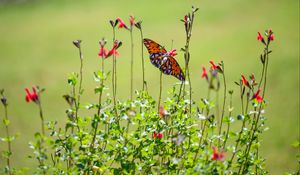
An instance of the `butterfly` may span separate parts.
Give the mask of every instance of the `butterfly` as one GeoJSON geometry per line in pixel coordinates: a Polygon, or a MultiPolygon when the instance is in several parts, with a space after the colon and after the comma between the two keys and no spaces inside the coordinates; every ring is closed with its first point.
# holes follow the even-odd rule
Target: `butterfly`
{"type": "Polygon", "coordinates": [[[185,81],[185,77],[181,68],[175,58],[168,54],[168,53],[163,46],[160,45],[154,41],[150,39],[146,39],[146,38],[142,41],[144,41],[144,44],[148,51],[150,55],[150,60],[153,65],[161,70],[164,74],[171,75],[175,77],[181,81],[185,81]]]}

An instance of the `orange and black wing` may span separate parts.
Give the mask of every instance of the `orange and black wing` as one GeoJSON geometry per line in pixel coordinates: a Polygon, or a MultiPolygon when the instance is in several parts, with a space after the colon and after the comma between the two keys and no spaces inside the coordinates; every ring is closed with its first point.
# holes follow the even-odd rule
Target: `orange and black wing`
{"type": "Polygon", "coordinates": [[[163,48],[165,47],[163,47],[154,41],[150,39],[144,39],[144,44],[147,49],[148,50],[151,63],[158,68],[160,67],[162,59],[162,56],[166,54],[168,52],[163,48]]]}
{"type": "Polygon", "coordinates": [[[185,77],[181,68],[178,63],[175,59],[176,58],[174,58],[170,56],[163,58],[161,66],[159,67],[161,71],[165,74],[174,76],[175,77],[181,81],[185,81],[185,77]]]}

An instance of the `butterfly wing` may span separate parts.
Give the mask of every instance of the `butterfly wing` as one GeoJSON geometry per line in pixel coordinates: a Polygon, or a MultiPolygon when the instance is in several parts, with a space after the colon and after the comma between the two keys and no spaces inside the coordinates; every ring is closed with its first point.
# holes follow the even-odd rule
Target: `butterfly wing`
{"type": "Polygon", "coordinates": [[[174,57],[169,56],[165,56],[167,52],[164,48],[164,47],[160,45],[154,41],[150,39],[146,39],[146,38],[142,41],[144,41],[144,44],[148,51],[150,55],[150,59],[152,64],[161,70],[164,74],[171,75],[172,75],[181,81],[185,81],[185,77],[182,70],[177,62],[174,57]]]}
{"type": "Polygon", "coordinates": [[[163,47],[154,41],[150,39],[144,39],[144,44],[148,51],[150,55],[150,60],[152,64],[158,68],[161,66],[162,57],[167,51],[163,48],[165,47],[163,47]]]}
{"type": "Polygon", "coordinates": [[[175,59],[176,58],[174,58],[170,56],[166,57],[164,57],[162,61],[162,65],[159,67],[160,69],[164,74],[171,75],[175,77],[181,81],[185,81],[185,77],[181,68],[178,63],[175,59]]]}

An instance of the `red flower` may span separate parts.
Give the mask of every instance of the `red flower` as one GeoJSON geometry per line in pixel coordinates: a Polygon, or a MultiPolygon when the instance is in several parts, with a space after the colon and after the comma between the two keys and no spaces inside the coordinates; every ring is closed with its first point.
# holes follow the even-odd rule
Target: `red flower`
{"type": "Polygon", "coordinates": [[[263,100],[263,99],[259,94],[261,90],[262,89],[258,89],[258,91],[254,94],[254,98],[258,101],[257,102],[261,103],[263,100]]]}
{"type": "Polygon", "coordinates": [[[268,32],[268,39],[269,41],[273,41],[274,39],[274,35],[272,29],[269,29],[268,32]]]}
{"type": "Polygon", "coordinates": [[[265,43],[264,39],[260,32],[258,32],[258,33],[257,40],[261,41],[264,45],[265,43]]]}
{"type": "Polygon", "coordinates": [[[130,25],[131,27],[135,25],[135,20],[133,16],[130,16],[130,25]]]}
{"type": "Polygon", "coordinates": [[[34,87],[32,87],[33,92],[31,93],[28,88],[25,88],[26,94],[25,100],[28,102],[33,101],[34,102],[38,102],[39,98],[36,92],[36,88],[34,87]]]}
{"type": "Polygon", "coordinates": [[[248,80],[243,76],[245,75],[241,75],[242,79],[242,84],[245,86],[250,87],[248,80]]]}
{"type": "Polygon", "coordinates": [[[106,58],[108,54],[106,49],[103,47],[101,47],[99,51],[98,55],[103,58],[106,58]]]}
{"type": "Polygon", "coordinates": [[[159,109],[159,113],[161,119],[162,118],[167,114],[167,112],[162,105],[161,105],[159,109]]]}
{"type": "Polygon", "coordinates": [[[208,75],[205,67],[203,65],[202,68],[202,76],[200,77],[205,78],[207,79],[208,77],[208,75]]]}
{"type": "Polygon", "coordinates": [[[122,19],[118,17],[117,20],[119,23],[118,29],[119,28],[123,28],[128,29],[128,28],[122,19]]]}
{"type": "Polygon", "coordinates": [[[217,67],[213,61],[209,61],[209,63],[212,65],[211,68],[214,72],[217,68],[217,67]]]}
{"type": "Polygon", "coordinates": [[[174,49],[166,53],[166,56],[170,56],[173,57],[177,55],[176,50],[177,49],[174,49]]]}
{"type": "Polygon", "coordinates": [[[157,139],[155,138],[162,139],[163,138],[163,134],[161,133],[157,133],[155,130],[152,136],[152,139],[157,139]]]}
{"type": "Polygon", "coordinates": [[[155,139],[157,136],[156,130],[155,132],[154,130],[152,137],[152,139],[155,139]]]}
{"type": "Polygon", "coordinates": [[[119,52],[118,54],[117,49],[119,46],[119,42],[116,40],[115,40],[113,48],[109,51],[106,57],[107,58],[112,55],[117,56],[119,56],[119,52]]]}
{"type": "Polygon", "coordinates": [[[163,137],[163,134],[162,133],[158,133],[158,136],[156,136],[160,139],[164,138],[163,137]]]}
{"type": "Polygon", "coordinates": [[[222,152],[218,152],[216,147],[214,146],[212,146],[213,152],[212,156],[212,160],[216,160],[223,161],[224,159],[224,153],[222,152]]]}

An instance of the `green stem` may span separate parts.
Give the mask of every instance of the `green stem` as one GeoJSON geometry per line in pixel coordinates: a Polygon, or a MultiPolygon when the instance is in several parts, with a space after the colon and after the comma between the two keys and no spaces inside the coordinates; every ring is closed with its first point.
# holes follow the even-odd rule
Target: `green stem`
{"type": "MultiPolygon", "coordinates": [[[[100,85],[102,89],[99,94],[98,101],[98,103],[97,116],[100,117],[100,113],[102,105],[101,106],[102,98],[103,90],[104,82],[103,78],[101,78],[101,82],[100,85]]],[[[92,141],[91,148],[94,146],[95,141],[97,133],[97,132],[99,121],[97,121],[94,132],[92,141]]],[[[104,53],[102,53],[102,68],[101,66],[102,75],[104,75],[104,53]]]]}
{"type": "MultiPolygon", "coordinates": [[[[250,142],[247,148],[246,149],[246,153],[245,151],[246,158],[245,162],[249,161],[248,160],[249,153],[252,145],[253,143],[257,138],[254,137],[255,133],[257,132],[259,120],[261,115],[262,105],[260,102],[258,114],[256,119],[253,131],[251,137],[250,142]]],[[[267,80],[268,61],[268,55],[269,49],[268,51],[268,46],[267,44],[265,51],[267,56],[266,57],[265,69],[264,80],[262,96],[263,100],[264,99],[266,90],[267,80]]],[[[242,172],[243,173],[244,173],[247,167],[245,165],[242,172]]],[[[240,169],[242,168],[241,166],[240,169]]],[[[240,173],[240,170],[239,171],[240,173]]]]}
{"type": "Polygon", "coordinates": [[[227,140],[228,140],[230,128],[230,122],[231,124],[230,118],[232,114],[232,94],[230,94],[230,104],[229,108],[230,108],[228,116],[229,114],[229,119],[228,123],[227,128],[225,139],[223,143],[223,151],[225,149],[227,140]]]}
{"type": "Polygon", "coordinates": [[[222,110],[221,118],[219,128],[219,138],[220,136],[219,141],[219,146],[220,144],[220,138],[222,137],[220,137],[222,130],[223,119],[225,111],[226,99],[226,95],[227,89],[226,85],[225,72],[224,65],[223,67],[223,71],[222,75],[223,75],[224,91],[224,96],[223,100],[224,99],[223,103],[222,110]]]}
{"type": "Polygon", "coordinates": [[[144,59],[144,54],[143,39],[143,34],[142,29],[140,29],[141,41],[142,50],[141,48],[142,65],[142,78],[143,76],[142,89],[144,92],[145,88],[145,74],[144,59]]]}
{"type": "Polygon", "coordinates": [[[134,52],[134,49],[133,51],[134,46],[133,42],[133,38],[132,27],[130,30],[131,46],[131,77],[130,92],[130,98],[132,102],[133,98],[133,66],[134,62],[133,60],[134,54],[133,56],[134,52]]]}
{"type": "Polygon", "coordinates": [[[158,114],[159,116],[159,112],[161,100],[162,88],[162,72],[160,72],[160,88],[159,92],[158,105],[158,109],[157,112],[158,110],[158,114]]]}
{"type": "MultiPolygon", "coordinates": [[[[8,124],[5,124],[6,134],[7,142],[7,146],[9,154],[12,154],[11,143],[10,137],[8,124]]],[[[10,160],[10,156],[7,156],[6,159],[7,166],[9,170],[8,174],[9,173],[11,175],[12,175],[11,168],[10,160]]],[[[7,120],[8,122],[9,118],[8,120],[7,104],[3,104],[4,106],[4,112],[5,120],[7,120]]]]}
{"type": "Polygon", "coordinates": [[[44,121],[44,120],[42,108],[41,103],[42,102],[38,101],[39,111],[41,122],[41,128],[43,136],[44,138],[45,134],[44,121]]]}

